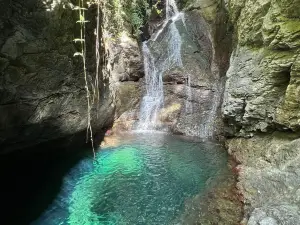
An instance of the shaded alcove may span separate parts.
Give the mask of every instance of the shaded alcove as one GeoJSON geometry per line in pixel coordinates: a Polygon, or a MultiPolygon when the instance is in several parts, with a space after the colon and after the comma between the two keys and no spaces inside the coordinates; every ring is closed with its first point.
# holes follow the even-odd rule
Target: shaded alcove
{"type": "MultiPolygon", "coordinates": [[[[91,144],[86,144],[86,94],[83,80],[81,59],[72,57],[77,48],[73,40],[78,34],[77,13],[70,8],[65,8],[60,4],[53,6],[52,1],[32,0],[28,1],[18,0],[2,0],[0,4],[0,140],[0,174],[1,224],[27,224],[38,217],[51,203],[60,190],[63,177],[76,162],[87,155],[92,154],[91,144]]],[[[100,116],[96,119],[96,110],[93,110],[93,121],[96,147],[102,141],[105,131],[112,123],[114,110],[108,97],[109,89],[101,87],[103,92],[101,103],[100,116]]],[[[93,28],[87,32],[90,44],[86,49],[93,51],[94,37],[93,28]]],[[[93,74],[94,60],[89,66],[88,71],[93,74]]],[[[94,7],[87,15],[94,19],[94,7]]],[[[94,52],[87,55],[94,58],[94,52]]],[[[102,76],[101,81],[108,82],[102,76]]],[[[72,1],[73,5],[77,1],[72,1]]]]}

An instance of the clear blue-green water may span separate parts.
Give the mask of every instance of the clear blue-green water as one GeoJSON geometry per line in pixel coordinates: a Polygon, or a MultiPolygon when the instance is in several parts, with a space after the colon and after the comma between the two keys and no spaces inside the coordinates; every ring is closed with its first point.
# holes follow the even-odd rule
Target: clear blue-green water
{"type": "Polygon", "coordinates": [[[97,152],[95,161],[92,157],[85,157],[71,169],[64,177],[60,193],[44,213],[31,224],[38,225],[57,225],[61,224],[82,225],[156,225],[178,224],[178,220],[184,209],[185,201],[200,193],[204,193],[217,178],[226,168],[227,161],[225,152],[220,145],[214,143],[189,140],[175,136],[159,134],[133,134],[125,137],[113,147],[102,148],[97,152]]]}

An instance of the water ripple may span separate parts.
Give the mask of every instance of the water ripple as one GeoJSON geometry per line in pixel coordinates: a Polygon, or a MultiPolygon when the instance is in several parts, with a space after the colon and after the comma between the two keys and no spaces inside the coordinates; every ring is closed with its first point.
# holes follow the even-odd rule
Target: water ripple
{"type": "Polygon", "coordinates": [[[136,134],[125,139],[119,146],[102,149],[98,152],[95,162],[92,158],[86,158],[76,165],[65,178],[61,193],[45,213],[32,224],[55,225],[60,224],[83,225],[111,224],[122,225],[154,225],[173,224],[182,212],[184,203],[187,199],[206,190],[208,180],[214,179],[226,166],[226,154],[220,148],[218,144],[184,140],[180,138],[163,134],[136,134]]]}

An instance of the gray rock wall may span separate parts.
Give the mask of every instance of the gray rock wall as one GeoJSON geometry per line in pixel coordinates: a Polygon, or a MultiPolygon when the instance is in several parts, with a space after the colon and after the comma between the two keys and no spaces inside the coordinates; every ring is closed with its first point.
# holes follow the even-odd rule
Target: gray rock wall
{"type": "Polygon", "coordinates": [[[172,70],[167,73],[166,76],[182,77],[186,78],[183,86],[177,80],[177,85],[166,85],[166,102],[174,102],[181,105],[181,108],[176,119],[173,123],[172,130],[177,133],[205,138],[210,137],[214,138],[222,134],[223,128],[220,113],[220,105],[222,101],[222,97],[226,67],[228,65],[230,45],[230,39],[226,32],[228,32],[226,24],[228,19],[221,2],[210,5],[205,9],[214,11],[213,15],[205,14],[200,7],[194,6],[186,9],[186,17],[185,25],[178,25],[181,35],[183,43],[182,48],[182,58],[184,68],[180,71],[172,70]],[[186,81],[190,77],[190,84],[186,81]],[[218,22],[222,20],[223,25],[218,22]]]}
{"type": "Polygon", "coordinates": [[[227,73],[226,91],[223,106],[224,117],[228,122],[229,128],[228,133],[235,135],[248,135],[250,136],[256,132],[263,132],[281,129],[282,130],[290,129],[295,131],[299,130],[300,119],[299,108],[299,92],[297,91],[299,87],[299,65],[300,61],[299,57],[300,45],[299,39],[300,35],[300,19],[297,15],[299,1],[276,1],[271,1],[234,1],[230,1],[229,6],[232,22],[235,24],[236,46],[231,57],[230,67],[227,73]],[[290,5],[294,6],[295,13],[288,13],[284,10],[292,10],[290,5]]]}
{"type": "MultiPolygon", "coordinates": [[[[192,136],[196,136],[206,138],[218,137],[222,135],[223,129],[220,109],[222,100],[225,74],[228,67],[231,42],[230,29],[227,25],[228,21],[228,16],[226,12],[224,3],[221,1],[204,1],[203,5],[198,3],[177,3],[185,11],[184,22],[181,20],[176,21],[176,26],[179,31],[182,43],[181,52],[183,68],[172,68],[163,74],[164,88],[164,107],[161,111],[159,117],[162,122],[171,132],[192,136]]],[[[117,100],[123,104],[118,104],[117,111],[123,112],[123,114],[117,113],[116,117],[120,117],[115,124],[116,130],[123,129],[132,129],[138,120],[139,116],[140,99],[144,92],[145,80],[142,73],[137,69],[142,63],[141,57],[136,54],[136,45],[128,39],[116,49],[110,52],[120,52],[120,56],[116,59],[112,72],[117,92],[117,100]],[[125,61],[123,55],[127,57],[125,61]]],[[[149,40],[148,44],[154,57],[161,63],[168,59],[167,48],[168,49],[169,23],[158,37],[156,41],[149,40]]],[[[152,27],[156,27],[156,31],[162,27],[162,21],[158,19],[152,27]]],[[[153,33],[153,29],[149,33],[153,33]]]]}
{"type": "MultiPolygon", "coordinates": [[[[85,131],[87,123],[87,106],[82,69],[82,63],[80,58],[74,58],[73,54],[78,50],[72,39],[79,37],[79,28],[76,24],[78,17],[77,12],[73,11],[74,6],[71,1],[50,1],[32,0],[28,1],[14,0],[5,0],[0,2],[0,127],[0,153],[3,153],[78,133],[82,132],[80,144],[85,142],[85,131]]],[[[114,105],[108,89],[101,88],[101,98],[98,118],[94,109],[92,112],[94,133],[104,132],[100,130],[111,125],[113,120],[114,105]]],[[[88,75],[94,75],[94,51],[92,46],[88,46],[88,75]]],[[[94,30],[91,23],[87,28],[87,38],[90,43],[95,43],[94,30]]],[[[93,9],[88,12],[92,23],[95,17],[93,9]]],[[[103,85],[109,80],[101,80],[103,85]]]]}
{"type": "MultiPolygon", "coordinates": [[[[226,33],[230,33],[226,25],[228,19],[223,2],[217,2],[207,6],[204,15],[199,7],[189,7],[185,8],[184,23],[181,19],[176,22],[176,26],[179,31],[182,43],[181,52],[183,67],[179,68],[174,67],[168,70],[163,74],[164,88],[164,106],[159,115],[160,119],[172,132],[192,136],[196,136],[204,138],[210,138],[220,136],[223,130],[220,109],[223,90],[225,73],[229,62],[230,38],[226,33]]],[[[158,37],[156,41],[149,40],[148,44],[154,57],[161,63],[168,59],[167,49],[168,47],[168,37],[173,34],[169,34],[169,23],[158,37]]],[[[132,128],[132,125],[138,120],[139,108],[139,101],[132,110],[127,111],[117,122],[127,128],[132,128]],[[124,121],[131,121],[129,126],[124,125],[124,121]]],[[[140,79],[138,84],[134,85],[142,87],[136,92],[134,99],[139,98],[144,92],[144,79],[140,79]]],[[[158,30],[161,25],[156,25],[158,30]]],[[[121,88],[122,91],[127,88],[121,88]]]]}
{"type": "Polygon", "coordinates": [[[255,135],[254,137],[249,139],[245,138],[231,139],[228,143],[229,153],[234,156],[237,161],[240,165],[236,169],[239,174],[238,182],[237,186],[243,196],[243,200],[245,212],[245,220],[249,225],[264,224],[278,224],[297,225],[300,220],[300,169],[299,159],[300,157],[300,143],[299,134],[286,133],[280,132],[276,132],[272,134],[255,135]],[[264,221],[273,221],[268,223],[264,221]]]}
{"type": "Polygon", "coordinates": [[[235,169],[239,174],[238,187],[241,193],[245,209],[245,216],[244,223],[249,225],[264,224],[281,224],[294,225],[299,224],[299,180],[299,163],[300,147],[299,143],[300,137],[299,131],[300,119],[299,109],[300,105],[299,85],[300,19],[300,9],[298,0],[285,1],[269,0],[246,0],[240,1],[232,0],[227,2],[231,21],[234,25],[234,46],[227,75],[223,106],[223,115],[225,122],[228,148],[230,154],[234,156],[240,165],[235,169]]]}
{"type": "Polygon", "coordinates": [[[122,36],[115,43],[111,43],[109,48],[112,55],[112,59],[110,63],[111,67],[111,85],[115,91],[116,103],[116,109],[114,125],[114,132],[121,132],[133,129],[137,121],[139,116],[139,112],[140,102],[142,98],[142,79],[140,79],[144,77],[144,72],[142,55],[137,40],[131,36],[130,36],[128,32],[123,32],[122,36]]]}

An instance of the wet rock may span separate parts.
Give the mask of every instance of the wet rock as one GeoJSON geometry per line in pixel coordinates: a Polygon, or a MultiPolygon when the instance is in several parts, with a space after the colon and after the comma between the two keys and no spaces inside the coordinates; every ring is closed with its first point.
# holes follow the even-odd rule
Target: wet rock
{"type": "Polygon", "coordinates": [[[164,74],[163,81],[164,82],[168,84],[184,84],[188,85],[188,76],[185,72],[180,69],[175,69],[171,71],[169,71],[164,74]]]}
{"type": "Polygon", "coordinates": [[[110,87],[113,91],[115,101],[116,105],[114,125],[113,128],[114,132],[119,132],[128,130],[132,130],[138,118],[139,108],[140,101],[142,97],[142,82],[141,80],[144,76],[143,62],[140,49],[138,43],[128,32],[124,31],[120,38],[115,41],[112,41],[108,46],[108,50],[110,53],[110,59],[109,64],[111,76],[110,83],[110,87]]]}
{"type": "Polygon", "coordinates": [[[300,216],[299,215],[299,207],[297,206],[286,205],[282,204],[284,205],[279,205],[266,208],[268,209],[263,209],[259,208],[254,210],[250,217],[249,222],[248,220],[248,225],[257,225],[255,224],[264,225],[271,225],[286,224],[290,224],[295,225],[299,223],[300,216]]]}
{"type": "Polygon", "coordinates": [[[133,130],[135,125],[138,120],[139,114],[139,106],[141,98],[142,93],[141,92],[141,87],[140,83],[134,82],[123,82],[118,84],[116,92],[116,105],[115,120],[113,128],[115,132],[119,132],[124,131],[133,130]]]}
{"type": "Polygon", "coordinates": [[[213,4],[214,9],[210,16],[214,16],[215,21],[211,18],[205,17],[197,7],[189,6],[184,14],[180,14],[174,23],[170,21],[166,23],[164,28],[160,33],[156,34],[148,41],[148,45],[153,56],[157,61],[157,63],[168,67],[163,74],[164,88],[164,107],[161,111],[160,118],[164,124],[168,126],[173,133],[204,137],[217,137],[221,132],[222,121],[220,115],[220,107],[222,95],[223,79],[225,73],[225,69],[229,53],[229,40],[226,36],[226,31],[221,28],[217,21],[222,18],[226,20],[226,14],[223,14],[223,10],[222,5],[213,4]],[[175,46],[181,44],[180,52],[174,52],[174,54],[180,54],[182,65],[167,65],[170,59],[169,52],[174,50],[168,49],[175,46]],[[177,29],[180,37],[174,42],[174,46],[169,46],[171,37],[174,33],[174,29],[177,29]],[[216,50],[220,47],[223,50],[216,50]],[[219,10],[215,7],[219,5],[219,10]],[[224,42],[219,42],[220,38],[224,42]]]}
{"type": "Polygon", "coordinates": [[[131,37],[124,31],[122,35],[119,39],[114,42],[110,43],[109,51],[111,55],[111,60],[110,64],[112,69],[112,82],[116,82],[121,81],[119,82],[132,81],[137,81],[144,76],[143,61],[140,53],[140,49],[136,40],[132,37],[131,37]]]}
{"type": "MultiPolygon", "coordinates": [[[[164,68],[163,78],[164,86],[164,107],[161,111],[159,117],[163,123],[163,127],[167,126],[172,132],[187,135],[205,137],[214,137],[219,136],[222,132],[222,123],[220,109],[224,82],[224,78],[229,58],[230,38],[226,27],[224,23],[228,18],[226,14],[224,5],[220,2],[214,2],[210,4],[206,1],[204,9],[194,5],[196,1],[192,4],[191,2],[180,5],[187,8],[186,13],[178,15],[175,24],[175,29],[177,29],[181,40],[181,49],[177,53],[181,55],[182,66],[169,65],[168,68],[164,68]]],[[[156,64],[167,65],[170,59],[168,54],[171,50],[169,44],[174,27],[171,20],[163,23],[160,17],[154,13],[150,19],[149,23],[151,27],[149,34],[155,32],[149,40],[147,44],[153,56],[157,60],[156,64]],[[157,31],[162,28],[161,32],[157,31]]],[[[139,77],[139,72],[135,69],[131,76],[126,73],[126,69],[131,68],[130,63],[122,63],[122,55],[116,61],[114,70],[118,75],[112,77],[118,77],[115,81],[116,87],[122,88],[126,86],[127,81],[136,81],[131,77],[139,77]],[[122,80],[125,86],[122,87],[117,83],[122,80]]],[[[127,58],[129,55],[136,55],[136,47],[132,44],[128,44],[128,51],[125,49],[121,50],[127,58]]],[[[129,115],[137,114],[140,102],[125,114],[124,119],[129,115]]],[[[145,91],[145,79],[138,79],[141,86],[141,97],[145,91]]],[[[139,56],[136,61],[128,57],[128,61],[132,61],[137,65],[139,56]]],[[[134,97],[133,102],[136,102],[134,97]]]]}

